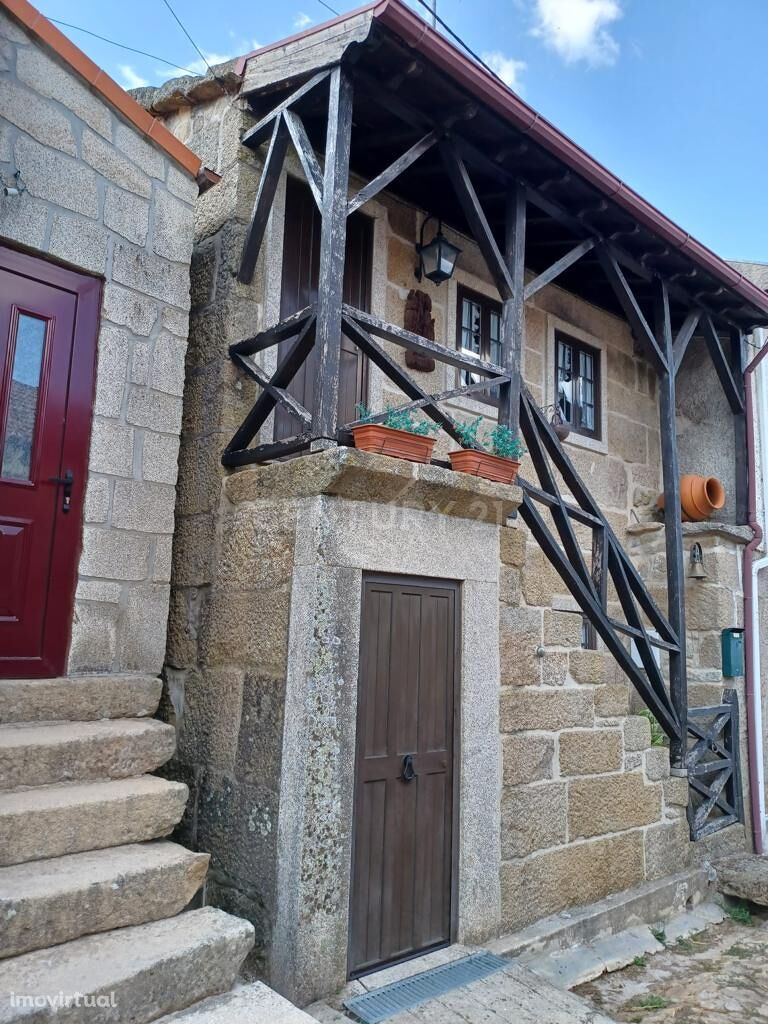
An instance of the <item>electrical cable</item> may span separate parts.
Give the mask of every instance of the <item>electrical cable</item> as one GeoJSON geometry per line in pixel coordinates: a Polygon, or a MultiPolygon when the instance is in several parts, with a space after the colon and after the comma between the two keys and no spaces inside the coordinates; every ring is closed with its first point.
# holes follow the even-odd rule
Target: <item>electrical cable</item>
{"type": "Polygon", "coordinates": [[[196,72],[168,60],[131,46],[116,41],[87,29],[81,27],[49,16],[48,20],[55,24],[86,34],[116,47],[138,54],[160,62],[168,66],[184,72],[190,75],[195,75],[196,72]]]}
{"type": "Polygon", "coordinates": [[[163,0],[163,2],[189,41],[200,56],[211,75],[215,78],[217,77],[204,54],[196,44],[176,13],[168,0],[163,0]]]}
{"type": "Polygon", "coordinates": [[[316,1],[336,16],[340,16],[340,13],[323,0],[318,0],[316,1]]]}
{"type": "Polygon", "coordinates": [[[458,44],[481,66],[498,80],[506,85],[497,73],[475,52],[471,49],[467,43],[456,33],[448,25],[425,0],[415,0],[423,7],[430,12],[433,17],[458,44]]]}

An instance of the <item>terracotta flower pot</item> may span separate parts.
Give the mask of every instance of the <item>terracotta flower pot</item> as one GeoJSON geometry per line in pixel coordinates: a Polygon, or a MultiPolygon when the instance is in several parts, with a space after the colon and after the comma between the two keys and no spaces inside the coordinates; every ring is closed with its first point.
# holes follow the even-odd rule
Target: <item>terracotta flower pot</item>
{"type": "MultiPolygon", "coordinates": [[[[680,479],[682,521],[693,522],[703,521],[711,517],[714,512],[723,508],[726,501],[726,493],[722,483],[717,478],[694,475],[683,475],[680,479]]],[[[665,504],[663,493],[659,498],[657,504],[658,508],[663,511],[665,504]]]]}
{"type": "Polygon", "coordinates": [[[473,449],[462,449],[448,453],[452,469],[484,478],[490,481],[511,484],[515,481],[520,465],[518,461],[493,455],[486,452],[473,449]]]}
{"type": "Polygon", "coordinates": [[[391,428],[380,424],[363,424],[352,428],[355,448],[423,464],[430,462],[436,438],[391,428]]]}

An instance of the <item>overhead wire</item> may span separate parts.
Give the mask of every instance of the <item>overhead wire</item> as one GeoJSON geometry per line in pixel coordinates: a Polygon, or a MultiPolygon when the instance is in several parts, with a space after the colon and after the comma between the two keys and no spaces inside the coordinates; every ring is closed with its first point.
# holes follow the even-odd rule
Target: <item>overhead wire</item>
{"type": "Polygon", "coordinates": [[[176,13],[168,0],[163,0],[163,2],[185,35],[199,55],[213,77],[217,78],[212,68],[204,54],[197,45],[188,31],[176,13]]]}
{"type": "Polygon", "coordinates": [[[191,75],[196,75],[194,71],[158,56],[109,38],[92,31],[56,18],[49,17],[48,20],[56,24],[88,35],[114,46],[149,58],[160,62],[168,66],[184,72],[191,75]]]}

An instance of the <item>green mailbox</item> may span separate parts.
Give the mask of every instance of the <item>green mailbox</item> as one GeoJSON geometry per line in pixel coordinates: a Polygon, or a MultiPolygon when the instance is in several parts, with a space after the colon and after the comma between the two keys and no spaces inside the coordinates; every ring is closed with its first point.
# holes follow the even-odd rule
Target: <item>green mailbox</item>
{"type": "Polygon", "coordinates": [[[736,677],[744,675],[744,629],[733,627],[722,630],[721,637],[722,672],[725,677],[736,677]]]}

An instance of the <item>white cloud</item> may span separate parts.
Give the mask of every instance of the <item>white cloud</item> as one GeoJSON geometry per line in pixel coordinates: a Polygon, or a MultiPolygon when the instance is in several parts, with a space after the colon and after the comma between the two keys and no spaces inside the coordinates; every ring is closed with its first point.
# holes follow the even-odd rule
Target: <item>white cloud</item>
{"type": "Polygon", "coordinates": [[[118,66],[118,70],[120,77],[120,84],[127,89],[132,89],[144,87],[148,85],[148,81],[139,75],[131,65],[124,64],[118,66]]]}
{"type": "Polygon", "coordinates": [[[593,66],[614,64],[619,54],[619,44],[606,27],[623,16],[620,0],[535,0],[536,14],[536,23],[533,34],[558,53],[567,64],[582,60],[593,66]]]}
{"type": "Polygon", "coordinates": [[[298,12],[293,19],[293,26],[296,30],[300,31],[305,29],[313,23],[313,19],[304,12],[298,12]]]}
{"type": "Polygon", "coordinates": [[[206,60],[200,59],[184,62],[184,67],[195,74],[200,75],[204,75],[208,73],[208,66],[212,67],[218,64],[224,63],[232,59],[232,56],[228,54],[221,54],[214,52],[203,51],[206,60]]]}
{"type": "Polygon", "coordinates": [[[521,87],[520,76],[526,70],[527,64],[523,61],[508,57],[499,51],[489,51],[481,54],[483,60],[498,76],[504,83],[512,89],[520,91],[521,87]]]}

